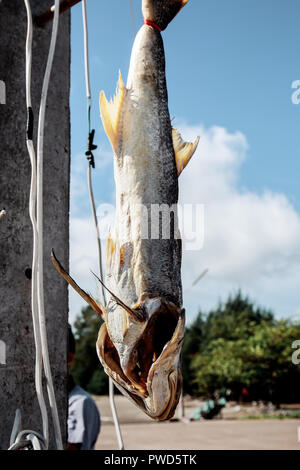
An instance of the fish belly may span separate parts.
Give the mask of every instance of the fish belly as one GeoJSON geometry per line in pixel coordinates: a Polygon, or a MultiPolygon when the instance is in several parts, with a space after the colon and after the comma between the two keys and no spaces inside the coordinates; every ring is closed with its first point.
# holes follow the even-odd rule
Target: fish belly
{"type": "Polygon", "coordinates": [[[114,160],[114,170],[116,186],[116,220],[114,237],[115,255],[108,270],[108,280],[111,286],[122,292],[123,299],[131,305],[137,303],[144,292],[155,293],[170,300],[176,304],[181,306],[181,243],[177,222],[178,180],[172,137],[172,130],[168,107],[168,99],[165,74],[165,62],[163,42],[160,34],[145,24],[137,34],[132,52],[127,83],[127,95],[122,112],[121,135],[119,148],[114,160]],[[161,208],[163,215],[158,216],[161,208]]]}

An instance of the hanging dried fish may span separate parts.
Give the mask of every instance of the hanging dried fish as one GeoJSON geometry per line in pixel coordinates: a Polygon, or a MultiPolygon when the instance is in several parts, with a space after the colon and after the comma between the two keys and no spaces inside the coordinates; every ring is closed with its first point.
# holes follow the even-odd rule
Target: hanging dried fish
{"type": "Polygon", "coordinates": [[[53,255],[53,261],[59,271],[65,278],[95,310],[103,315],[105,322],[100,330],[97,342],[98,356],[106,372],[114,381],[117,387],[153,419],[166,420],[173,416],[180,396],[182,379],[180,369],[180,354],[184,333],[185,313],[182,306],[181,265],[181,242],[177,222],[178,177],[194,153],[199,139],[192,143],[186,143],[171,125],[168,107],[163,40],[160,34],[188,0],[142,0],[142,9],[145,21],[134,41],[127,83],[125,87],[120,74],[116,96],[109,103],[102,91],[100,95],[100,109],[103,125],[114,152],[114,168],[116,188],[116,217],[114,231],[107,239],[106,274],[105,286],[110,296],[106,306],[100,306],[70,278],[53,255]]]}

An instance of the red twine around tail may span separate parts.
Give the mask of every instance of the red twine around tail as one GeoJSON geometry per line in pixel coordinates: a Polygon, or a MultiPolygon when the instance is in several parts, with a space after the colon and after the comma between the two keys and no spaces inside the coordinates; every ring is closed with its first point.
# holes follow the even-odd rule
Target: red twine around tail
{"type": "Polygon", "coordinates": [[[155,28],[160,32],[163,31],[160,28],[160,27],[150,20],[146,19],[144,19],[144,23],[149,26],[151,26],[155,28]]]}

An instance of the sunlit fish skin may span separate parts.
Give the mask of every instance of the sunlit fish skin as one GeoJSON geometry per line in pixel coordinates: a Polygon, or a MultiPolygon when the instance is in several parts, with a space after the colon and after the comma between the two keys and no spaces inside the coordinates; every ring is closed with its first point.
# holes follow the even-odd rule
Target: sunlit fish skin
{"type": "MultiPolygon", "coordinates": [[[[103,125],[114,152],[114,171],[116,187],[116,221],[113,234],[107,239],[106,284],[131,310],[130,314],[111,296],[107,305],[105,323],[99,335],[97,346],[99,357],[107,372],[121,388],[153,418],[167,419],[174,413],[180,392],[181,378],[179,367],[179,358],[184,328],[184,312],[182,308],[181,269],[181,241],[178,235],[176,206],[178,199],[178,175],[194,152],[199,140],[192,144],[185,144],[171,126],[165,72],[165,58],[162,36],[155,26],[144,24],[134,40],[126,88],[120,74],[117,92],[113,100],[108,102],[102,91],[100,97],[100,109],[103,125]],[[142,238],[145,223],[149,223],[151,237],[151,228],[156,222],[151,215],[151,207],[156,204],[174,208],[174,217],[169,239],[160,239],[142,238]],[[112,361],[112,351],[118,359],[118,366],[123,372],[119,375],[112,361]],[[148,210],[148,216],[141,208],[148,210]]],[[[142,6],[144,17],[163,30],[187,1],[166,1],[144,0],[142,6]]]]}
{"type": "Polygon", "coordinates": [[[143,0],[142,5],[143,14],[148,23],[142,26],[136,36],[132,51],[126,87],[120,75],[116,94],[113,100],[108,101],[102,91],[100,95],[100,112],[104,128],[114,150],[114,173],[116,188],[116,213],[114,229],[107,239],[106,270],[105,285],[109,293],[107,305],[99,307],[59,266],[60,272],[95,309],[101,311],[105,321],[100,330],[97,342],[98,356],[106,372],[113,380],[118,388],[153,419],[163,420],[172,418],[178,403],[182,382],[179,359],[184,333],[185,314],[182,304],[181,267],[181,242],[177,225],[178,177],[195,151],[199,138],[193,143],[185,143],[176,130],[172,129],[168,107],[168,99],[165,72],[165,58],[162,36],[158,29],[163,30],[188,0],[143,0]],[[155,214],[151,212],[155,205],[162,205],[173,210],[173,216],[165,223],[171,235],[164,237],[155,214]],[[157,228],[159,237],[151,237],[157,228]],[[149,21],[159,28],[149,25],[149,21]]]}

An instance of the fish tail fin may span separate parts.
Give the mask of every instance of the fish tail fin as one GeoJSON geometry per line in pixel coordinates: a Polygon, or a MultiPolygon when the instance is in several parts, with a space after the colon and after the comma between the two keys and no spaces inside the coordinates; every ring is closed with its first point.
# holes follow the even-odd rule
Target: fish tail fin
{"type": "Polygon", "coordinates": [[[160,30],[164,30],[177,14],[185,5],[189,0],[142,0],[142,10],[145,20],[152,22],[160,28],[160,30]]]}

